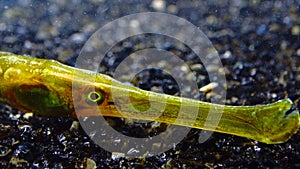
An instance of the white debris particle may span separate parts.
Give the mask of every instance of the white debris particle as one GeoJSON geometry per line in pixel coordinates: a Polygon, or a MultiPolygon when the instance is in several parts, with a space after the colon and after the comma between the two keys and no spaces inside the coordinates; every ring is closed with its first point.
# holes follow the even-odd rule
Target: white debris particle
{"type": "Polygon", "coordinates": [[[204,86],[199,89],[200,91],[206,93],[212,90],[218,86],[218,83],[214,82],[209,83],[208,85],[204,86]]]}
{"type": "Polygon", "coordinates": [[[161,0],[153,0],[151,5],[154,9],[158,11],[162,11],[165,10],[166,5],[165,1],[161,0]]]}

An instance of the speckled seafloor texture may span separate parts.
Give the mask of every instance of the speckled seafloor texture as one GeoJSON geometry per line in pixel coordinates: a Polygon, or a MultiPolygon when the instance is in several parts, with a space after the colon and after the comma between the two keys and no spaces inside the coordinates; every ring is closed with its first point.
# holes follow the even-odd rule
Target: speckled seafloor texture
{"type": "MultiPolygon", "coordinates": [[[[86,40],[99,28],[104,24],[125,15],[137,12],[156,11],[165,12],[182,17],[200,27],[212,42],[219,53],[226,72],[228,90],[226,104],[237,105],[251,105],[274,102],[285,97],[290,97],[298,109],[300,108],[300,2],[291,0],[283,1],[247,1],[237,0],[228,2],[222,1],[180,1],[176,2],[159,0],[142,2],[133,0],[122,3],[115,1],[100,1],[96,0],[82,1],[78,0],[73,3],[66,1],[41,1],[0,1],[0,50],[23,54],[28,54],[43,58],[56,59],[70,65],[74,64],[75,59],[86,40]]],[[[93,143],[74,119],[66,118],[49,118],[36,116],[13,109],[3,105],[0,109],[0,168],[46,168],[81,168],[95,165],[99,168],[118,168],[122,167],[140,168],[144,167],[153,168],[165,167],[190,168],[288,168],[300,168],[300,133],[295,134],[288,142],[276,145],[268,145],[247,139],[224,134],[214,133],[210,139],[201,145],[197,141],[201,130],[192,130],[181,143],[169,151],[154,157],[139,159],[112,158],[111,154],[93,143]]],[[[157,36],[137,36],[120,43],[108,53],[108,57],[104,62],[101,71],[108,74],[113,74],[113,64],[118,63],[125,57],[136,50],[154,46],[172,51],[189,63],[197,76],[198,85],[202,86],[209,83],[205,70],[190,51],[178,43],[168,43],[168,39],[157,36]]],[[[158,70],[151,70],[140,73],[132,83],[146,90],[164,91],[169,94],[177,94],[178,89],[171,77],[158,70]]],[[[109,123],[122,133],[131,136],[144,137],[148,134],[155,135],[167,127],[163,124],[155,128],[151,125],[140,126],[121,119],[108,118],[109,123]]],[[[213,93],[200,93],[200,100],[208,100],[213,93]]]]}

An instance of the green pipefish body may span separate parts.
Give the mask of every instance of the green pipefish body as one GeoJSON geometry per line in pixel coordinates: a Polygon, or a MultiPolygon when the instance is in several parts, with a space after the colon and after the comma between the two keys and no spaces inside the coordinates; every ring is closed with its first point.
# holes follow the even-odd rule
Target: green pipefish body
{"type": "Polygon", "coordinates": [[[251,106],[234,106],[214,104],[186,98],[179,97],[142,90],[138,88],[126,85],[106,75],[86,70],[71,67],[52,60],[41,59],[4,52],[0,52],[0,103],[9,105],[22,111],[34,113],[45,116],[65,116],[81,118],[88,116],[106,116],[154,121],[201,129],[210,130],[223,133],[231,134],[256,140],[264,143],[273,144],[285,142],[294,134],[298,131],[299,125],[299,112],[296,110],[290,111],[292,104],[291,100],[287,98],[270,104],[251,106]],[[222,118],[218,121],[211,119],[206,119],[209,113],[222,118]],[[157,108],[148,110],[151,104],[155,104],[157,108]],[[197,109],[196,114],[190,112],[197,109]],[[95,111],[95,106],[101,113],[95,111]],[[151,96],[151,102],[148,100],[151,96]],[[212,124],[218,124],[216,127],[212,124]]]}

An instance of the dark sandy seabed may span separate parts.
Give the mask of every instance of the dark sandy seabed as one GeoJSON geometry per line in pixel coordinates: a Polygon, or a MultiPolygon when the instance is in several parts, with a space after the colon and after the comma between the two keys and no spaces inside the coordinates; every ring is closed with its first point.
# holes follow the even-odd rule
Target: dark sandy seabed
{"type": "MultiPolygon", "coordinates": [[[[291,0],[283,1],[242,0],[226,1],[162,1],[163,5],[154,5],[160,2],[130,0],[125,2],[98,0],[81,1],[77,0],[72,3],[66,0],[40,1],[27,0],[23,1],[4,1],[0,0],[0,50],[23,54],[28,54],[40,58],[55,59],[69,65],[73,65],[83,45],[92,34],[105,23],[125,15],[138,12],[157,11],[173,14],[186,19],[200,28],[209,38],[219,53],[223,64],[226,70],[227,90],[226,104],[235,105],[251,105],[269,103],[288,97],[294,102],[295,108],[300,108],[300,2],[291,0]]],[[[112,154],[97,146],[80,127],[74,127],[76,120],[69,118],[51,118],[34,116],[3,105],[0,108],[0,168],[80,168],[96,166],[98,168],[300,168],[300,133],[295,134],[286,144],[269,145],[244,138],[218,133],[214,133],[210,139],[202,144],[198,143],[200,130],[192,129],[189,133],[180,143],[170,150],[160,155],[146,158],[112,158],[112,154]]],[[[113,47],[102,64],[100,71],[107,74],[113,74],[115,66],[131,53],[144,48],[155,47],[174,52],[191,66],[197,78],[198,85],[203,86],[209,83],[206,72],[197,57],[185,46],[161,36],[148,34],[127,39],[113,47]]],[[[171,76],[157,69],[153,69],[139,73],[131,83],[146,90],[158,90],[170,94],[178,94],[178,87],[171,76]]],[[[167,125],[162,124],[152,129],[152,123],[142,125],[131,123],[124,119],[112,118],[106,118],[115,129],[128,136],[145,137],[158,134],[166,129],[167,125]]],[[[215,93],[200,93],[199,100],[209,101],[215,93]]]]}

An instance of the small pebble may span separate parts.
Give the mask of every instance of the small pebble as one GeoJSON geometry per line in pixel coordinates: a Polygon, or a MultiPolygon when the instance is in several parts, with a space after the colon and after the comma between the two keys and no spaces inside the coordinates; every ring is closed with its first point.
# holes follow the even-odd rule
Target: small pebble
{"type": "Polygon", "coordinates": [[[85,158],[84,163],[84,168],[87,169],[96,169],[96,162],[93,160],[89,158],[85,158]]]}
{"type": "Polygon", "coordinates": [[[176,6],[177,5],[169,5],[167,8],[168,12],[169,12],[174,14],[178,12],[178,10],[176,6]]]}
{"type": "Polygon", "coordinates": [[[199,89],[200,91],[206,93],[212,90],[218,86],[218,83],[214,82],[209,83],[208,85],[204,86],[199,89]]]}
{"type": "Polygon", "coordinates": [[[254,51],[255,49],[255,47],[252,43],[248,48],[250,51],[254,51]]]}
{"type": "Polygon", "coordinates": [[[296,53],[297,53],[298,56],[300,56],[300,48],[299,48],[296,53]]]}
{"type": "Polygon", "coordinates": [[[239,99],[236,97],[232,97],[231,100],[232,103],[236,103],[239,99]]]}
{"type": "Polygon", "coordinates": [[[228,59],[232,57],[232,53],[230,51],[226,51],[223,55],[224,60],[225,59],[228,59]]]}
{"type": "Polygon", "coordinates": [[[71,127],[70,126],[70,131],[74,131],[78,130],[79,126],[79,122],[77,121],[73,121],[71,127]]]}
{"type": "Polygon", "coordinates": [[[165,10],[166,4],[164,0],[153,0],[151,4],[151,5],[154,9],[158,11],[162,11],[165,10]]]}
{"type": "Polygon", "coordinates": [[[271,96],[273,98],[277,98],[277,94],[276,93],[272,93],[271,96]]]}
{"type": "Polygon", "coordinates": [[[300,33],[300,26],[296,26],[292,27],[291,34],[292,32],[292,35],[298,36],[300,33]]]}
{"type": "Polygon", "coordinates": [[[262,25],[260,26],[259,26],[257,30],[257,34],[261,36],[265,34],[267,31],[267,26],[266,25],[262,25]]]}
{"type": "Polygon", "coordinates": [[[9,162],[9,164],[11,164],[13,166],[17,167],[17,168],[21,166],[22,163],[27,163],[27,161],[23,159],[19,159],[18,157],[12,157],[9,162]]]}
{"type": "Polygon", "coordinates": [[[280,31],[281,27],[279,24],[274,23],[270,25],[269,30],[271,32],[276,32],[280,31]]]}
{"type": "Polygon", "coordinates": [[[255,69],[257,68],[252,68],[250,71],[250,75],[253,76],[255,76],[257,70],[255,69]]]}
{"type": "Polygon", "coordinates": [[[206,18],[206,22],[211,25],[219,23],[218,22],[218,20],[216,16],[212,15],[211,15],[206,18]]]}
{"type": "Polygon", "coordinates": [[[116,152],[112,152],[111,157],[113,160],[119,159],[120,158],[125,157],[125,154],[124,153],[116,152]]]}
{"type": "Polygon", "coordinates": [[[32,117],[33,115],[33,113],[26,113],[22,116],[26,119],[28,119],[32,117]]]}
{"type": "Polygon", "coordinates": [[[70,36],[70,40],[76,43],[83,43],[86,39],[83,33],[76,33],[70,36]]]}
{"type": "Polygon", "coordinates": [[[9,147],[4,146],[0,145],[0,157],[4,157],[10,154],[12,151],[9,147]]]}
{"type": "Polygon", "coordinates": [[[195,65],[191,65],[190,69],[191,67],[191,70],[196,71],[202,71],[203,69],[203,65],[201,64],[193,64],[195,65]]]}

